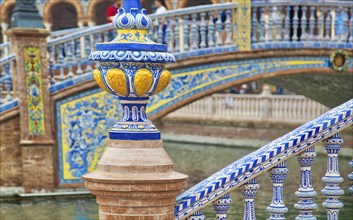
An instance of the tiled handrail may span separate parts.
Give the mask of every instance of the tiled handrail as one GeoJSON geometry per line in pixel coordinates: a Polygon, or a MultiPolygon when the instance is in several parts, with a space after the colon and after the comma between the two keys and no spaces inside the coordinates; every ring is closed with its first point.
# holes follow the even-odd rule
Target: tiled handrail
{"type": "Polygon", "coordinates": [[[304,123],[322,114],[328,110],[328,108],[319,103],[318,103],[303,96],[295,95],[281,95],[245,94],[214,94],[214,95],[198,100],[175,111],[169,114],[166,118],[200,119],[215,120],[225,120],[263,122],[270,122],[275,123],[279,122],[288,123],[296,123],[294,124],[304,123]]]}
{"type": "Polygon", "coordinates": [[[273,199],[268,209],[270,216],[284,216],[288,209],[285,207],[283,199],[283,182],[286,176],[287,170],[284,162],[293,155],[297,155],[301,170],[300,180],[298,180],[299,186],[296,196],[298,197],[298,203],[294,206],[299,212],[298,219],[305,216],[314,218],[312,212],[317,206],[312,200],[316,193],[312,187],[312,182],[310,172],[312,163],[316,155],[314,151],[314,145],[320,141],[324,141],[326,150],[328,151],[328,164],[326,173],[322,180],[328,185],[321,192],[325,195],[327,199],[322,205],[326,208],[328,219],[337,219],[338,212],[342,204],[338,199],[343,192],[338,185],[344,180],[339,174],[337,161],[339,149],[343,141],[340,136],[339,132],[344,129],[351,127],[353,123],[353,99],[331,110],[317,118],[301,126],[289,133],[277,139],[248,155],[247,155],[222,169],[180,195],[177,199],[175,207],[175,215],[176,219],[184,219],[191,216],[195,219],[203,219],[201,208],[213,203],[217,218],[226,217],[227,205],[228,209],[231,202],[228,192],[241,187],[245,198],[244,204],[245,210],[243,219],[255,219],[254,200],[259,186],[256,182],[256,176],[270,170],[270,176],[273,182],[273,199]],[[223,209],[218,206],[218,204],[223,205],[223,209]],[[332,203],[325,203],[330,200],[332,203]]]}

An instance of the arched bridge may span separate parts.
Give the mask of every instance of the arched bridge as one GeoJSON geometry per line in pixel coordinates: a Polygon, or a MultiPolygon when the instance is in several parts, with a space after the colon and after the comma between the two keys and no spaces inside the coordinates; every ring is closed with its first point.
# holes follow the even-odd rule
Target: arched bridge
{"type": "MultiPolygon", "coordinates": [[[[353,59],[348,57],[353,57],[353,3],[348,1],[301,1],[277,0],[279,1],[244,1],[212,5],[206,5],[171,11],[158,15],[152,15],[154,26],[150,33],[151,38],[161,43],[166,43],[170,51],[175,55],[177,62],[168,66],[172,73],[171,84],[164,92],[151,98],[148,111],[151,119],[156,119],[188,103],[205,96],[245,82],[261,80],[283,87],[316,100],[330,107],[335,106],[352,98],[353,59]],[[342,59],[335,62],[333,53],[340,49],[336,58],[342,59]],[[166,25],[163,32],[163,23],[166,25]]],[[[111,33],[111,24],[84,29],[61,37],[52,36],[48,43],[48,60],[49,72],[51,113],[56,120],[55,127],[58,150],[59,184],[79,183],[81,175],[94,168],[104,149],[107,131],[114,123],[120,113],[118,100],[97,88],[92,75],[93,69],[99,67],[99,63],[90,63],[87,57],[94,49],[95,43],[109,40],[111,33]]],[[[2,44],[0,48],[3,55],[0,61],[2,68],[2,88],[6,97],[0,107],[3,117],[12,117],[18,113],[19,102],[17,97],[19,89],[11,80],[15,74],[13,66],[16,55],[11,53],[10,44],[2,44]]],[[[128,57],[132,60],[144,60],[144,56],[157,59],[168,59],[154,54],[132,53],[116,53],[115,58],[128,57]]]]}

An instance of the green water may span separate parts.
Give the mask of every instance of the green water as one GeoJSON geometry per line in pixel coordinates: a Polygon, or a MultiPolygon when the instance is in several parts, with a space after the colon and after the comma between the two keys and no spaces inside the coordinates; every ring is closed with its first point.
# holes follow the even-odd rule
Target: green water
{"type": "MultiPolygon", "coordinates": [[[[49,200],[45,199],[23,200],[15,202],[0,203],[1,207],[1,220],[15,220],[19,219],[28,220],[71,220],[98,219],[98,209],[94,198],[86,197],[77,197],[79,198],[63,199],[54,198],[49,200]]],[[[183,144],[166,143],[165,148],[175,164],[175,170],[189,175],[189,187],[195,184],[223,167],[249,153],[253,150],[251,149],[240,149],[215,146],[207,146],[183,144]]],[[[295,158],[292,158],[287,161],[287,166],[289,170],[285,184],[285,190],[284,195],[286,206],[290,209],[286,216],[287,219],[294,219],[298,212],[293,206],[297,199],[294,193],[298,189],[299,173],[299,166],[295,158]]],[[[314,162],[313,171],[313,180],[314,188],[319,194],[314,198],[319,207],[314,213],[318,220],[322,220],[326,219],[325,211],[322,207],[321,204],[325,199],[319,191],[324,187],[321,177],[324,176],[326,167],[326,156],[319,155],[314,162]]],[[[257,219],[261,220],[269,217],[266,207],[270,204],[272,193],[272,185],[268,174],[259,175],[258,181],[261,185],[255,201],[257,219]]],[[[229,219],[242,219],[243,213],[243,197],[240,190],[236,190],[231,193],[233,202],[228,214],[229,219]]],[[[351,219],[353,214],[353,196],[347,193],[340,197],[345,206],[340,210],[340,219],[351,219]]],[[[345,177],[345,182],[341,184],[341,188],[347,191],[351,183],[346,177],[352,170],[348,163],[351,159],[342,157],[339,160],[341,176],[345,177]]],[[[204,209],[203,212],[208,219],[214,219],[212,206],[204,209]]]]}

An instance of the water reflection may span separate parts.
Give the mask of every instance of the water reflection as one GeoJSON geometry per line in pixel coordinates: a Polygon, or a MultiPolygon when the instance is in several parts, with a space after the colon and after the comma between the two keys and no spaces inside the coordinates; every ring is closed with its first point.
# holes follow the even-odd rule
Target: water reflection
{"type": "MultiPolygon", "coordinates": [[[[0,203],[1,220],[85,220],[98,219],[98,209],[94,198],[79,197],[68,199],[43,199],[25,200],[9,203],[0,203]]],[[[232,162],[253,151],[253,149],[246,149],[215,146],[206,146],[185,144],[165,143],[165,147],[175,165],[175,170],[189,175],[189,179],[188,186],[190,187],[232,162]]],[[[284,199],[289,211],[286,215],[286,219],[294,219],[298,212],[293,206],[298,200],[294,194],[298,187],[299,175],[299,166],[295,158],[291,158],[286,162],[289,170],[285,184],[285,192],[284,199]]],[[[313,170],[313,183],[318,195],[314,200],[318,204],[319,208],[314,212],[318,220],[322,220],[326,219],[326,214],[321,204],[326,198],[319,192],[325,185],[321,180],[325,173],[326,161],[326,156],[320,155],[315,159],[313,170]]],[[[269,217],[266,207],[270,204],[272,193],[272,186],[270,178],[268,174],[263,174],[258,179],[260,186],[255,202],[257,219],[261,220],[269,217]]],[[[346,205],[340,212],[340,219],[350,219],[353,214],[353,197],[347,191],[351,183],[346,177],[351,171],[351,167],[348,166],[349,158],[339,157],[340,172],[346,181],[341,186],[347,193],[341,197],[341,201],[346,205]]],[[[231,193],[233,203],[229,211],[229,219],[242,219],[243,213],[243,197],[240,190],[236,190],[231,193]]],[[[214,214],[212,205],[204,209],[204,213],[208,219],[214,219],[214,214]]]]}

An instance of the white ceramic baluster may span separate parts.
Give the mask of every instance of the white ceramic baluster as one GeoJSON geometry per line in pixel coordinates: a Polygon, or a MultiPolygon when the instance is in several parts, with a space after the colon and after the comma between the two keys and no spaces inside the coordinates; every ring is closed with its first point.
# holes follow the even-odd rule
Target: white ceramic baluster
{"type": "Polygon", "coordinates": [[[231,25],[232,27],[231,21],[232,11],[230,10],[226,10],[226,19],[225,23],[226,37],[226,42],[225,40],[226,45],[230,45],[232,42],[231,25]]]}
{"type": "Polygon", "coordinates": [[[60,70],[60,74],[59,78],[61,82],[62,81],[65,80],[64,69],[63,64],[64,60],[63,51],[63,44],[62,44],[57,47],[58,53],[58,63],[60,70]]]}
{"type": "Polygon", "coordinates": [[[323,6],[320,6],[319,9],[320,14],[319,15],[317,23],[318,27],[318,34],[316,38],[317,41],[322,41],[324,39],[323,34],[324,29],[323,27],[324,23],[324,19],[323,6]]]}
{"type": "Polygon", "coordinates": [[[157,42],[161,44],[162,44],[164,40],[163,37],[164,39],[163,33],[164,35],[163,30],[163,26],[162,19],[159,18],[158,21],[158,25],[157,38],[157,42]]]}
{"type": "Polygon", "coordinates": [[[282,8],[283,7],[279,6],[277,8],[277,14],[276,25],[277,23],[276,28],[276,41],[281,41],[282,37],[281,35],[282,31],[282,8]]]}
{"type": "Polygon", "coordinates": [[[334,33],[335,33],[334,37],[334,41],[339,41],[341,38],[341,34],[338,33],[338,26],[339,28],[338,19],[339,15],[338,10],[339,8],[335,6],[334,10],[335,12],[334,28],[334,33]]]}
{"type": "Polygon", "coordinates": [[[178,52],[180,51],[180,33],[179,24],[180,26],[179,20],[179,16],[176,16],[175,19],[175,30],[174,28],[175,32],[174,36],[175,38],[175,50],[173,51],[178,52]]]}
{"type": "Polygon", "coordinates": [[[214,37],[215,25],[213,20],[214,18],[214,12],[210,11],[212,12],[209,12],[209,16],[208,33],[208,47],[213,47],[215,46],[214,37]]]}
{"type": "Polygon", "coordinates": [[[227,218],[227,212],[229,209],[232,202],[232,200],[229,195],[228,193],[218,199],[213,202],[213,207],[215,211],[216,215],[216,220],[226,220],[227,218]]]}
{"type": "Polygon", "coordinates": [[[75,60],[75,61],[77,64],[77,68],[76,73],[77,75],[81,75],[83,73],[82,68],[81,57],[82,53],[81,55],[81,47],[79,38],[76,42],[75,60]]]}
{"type": "Polygon", "coordinates": [[[284,41],[289,41],[290,39],[290,35],[289,37],[290,33],[290,8],[291,10],[290,6],[286,6],[286,11],[285,22],[284,26],[285,24],[284,33],[284,41]]]}
{"type": "Polygon", "coordinates": [[[200,46],[201,48],[205,48],[206,46],[206,25],[205,21],[206,17],[206,13],[205,12],[201,12],[203,13],[200,13],[201,19],[200,27],[201,39],[200,46]]]}
{"type": "MultiPolygon", "coordinates": [[[[299,20],[298,16],[299,6],[294,6],[294,10],[293,25],[293,32],[292,41],[298,41],[299,37],[298,39],[298,34],[299,20]]],[[[303,32],[302,35],[303,37],[303,32]]]]}
{"type": "Polygon", "coordinates": [[[264,17],[265,11],[265,7],[260,7],[260,16],[261,14],[260,19],[260,42],[264,42],[265,40],[265,21],[264,17]]]}
{"type": "Polygon", "coordinates": [[[307,27],[307,16],[306,18],[307,14],[308,6],[302,6],[302,15],[300,19],[301,28],[301,32],[300,41],[304,41],[307,40],[307,33],[306,35],[307,27]]]}
{"type": "Polygon", "coordinates": [[[267,219],[269,220],[285,220],[285,216],[284,215],[288,210],[285,205],[284,203],[283,194],[283,183],[286,177],[288,170],[286,167],[286,163],[285,162],[281,162],[281,163],[277,165],[268,172],[270,172],[270,176],[273,183],[273,191],[271,204],[267,207],[267,209],[271,214],[270,218],[267,219]]]}
{"type": "Polygon", "coordinates": [[[195,50],[198,49],[199,38],[198,33],[198,27],[196,19],[197,18],[197,14],[195,13],[193,13],[191,17],[192,17],[191,32],[190,45],[191,43],[191,49],[195,50]]]}
{"type": "Polygon", "coordinates": [[[339,187],[339,183],[341,183],[345,180],[339,174],[338,158],[338,154],[340,150],[343,140],[339,132],[331,137],[323,141],[325,144],[325,148],[327,152],[328,156],[327,164],[327,168],[325,176],[321,180],[326,183],[326,187],[320,191],[328,198],[321,204],[326,208],[327,215],[327,219],[332,220],[338,220],[339,210],[343,207],[343,203],[339,199],[340,196],[344,194],[344,190],[339,187]]]}
{"type": "Polygon", "coordinates": [[[314,41],[315,40],[314,31],[316,18],[315,20],[315,11],[316,7],[315,6],[311,6],[310,9],[309,27],[309,32],[310,34],[309,39],[310,41],[314,41]]]}
{"type": "Polygon", "coordinates": [[[299,189],[295,193],[299,200],[294,206],[295,208],[299,210],[299,214],[296,218],[296,220],[316,220],[312,213],[312,211],[318,207],[313,201],[313,197],[317,195],[313,188],[312,184],[311,169],[312,165],[317,154],[314,150],[314,147],[311,147],[302,153],[298,155],[298,161],[301,169],[300,174],[300,182],[299,189]]]}
{"type": "Polygon", "coordinates": [[[252,22],[251,20],[252,25],[251,30],[252,28],[251,33],[251,41],[252,43],[256,43],[256,38],[257,32],[256,34],[257,28],[257,13],[258,7],[253,7],[252,10],[252,22]]]}
{"type": "Polygon", "coordinates": [[[71,41],[66,44],[67,59],[68,69],[68,76],[69,78],[73,78],[74,77],[73,68],[73,60],[72,47],[73,45],[71,41]]]}
{"type": "Polygon", "coordinates": [[[216,44],[217,46],[221,46],[223,45],[222,38],[222,28],[223,30],[222,17],[223,11],[219,10],[218,11],[218,17],[216,23],[217,30],[216,35],[216,44]]]}
{"type": "Polygon", "coordinates": [[[243,220],[256,220],[255,211],[255,202],[254,202],[257,191],[261,185],[257,184],[256,178],[254,178],[241,187],[243,189],[244,201],[244,213],[243,220]]]}
{"type": "Polygon", "coordinates": [[[183,18],[183,24],[184,40],[184,49],[185,51],[189,50],[189,36],[190,38],[189,33],[189,15],[184,15],[183,18]]]}
{"type": "Polygon", "coordinates": [[[205,218],[202,214],[202,210],[200,210],[196,212],[186,219],[189,220],[204,220],[205,218]]]}

